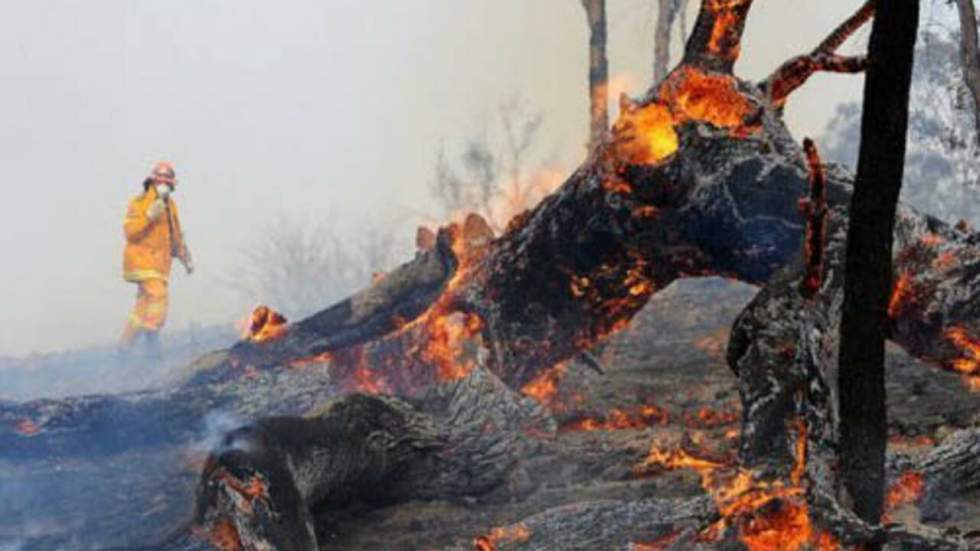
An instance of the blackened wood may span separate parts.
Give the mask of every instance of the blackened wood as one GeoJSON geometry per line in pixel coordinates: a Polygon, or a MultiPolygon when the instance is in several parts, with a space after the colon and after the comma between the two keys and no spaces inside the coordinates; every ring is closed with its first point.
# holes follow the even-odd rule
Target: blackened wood
{"type": "Polygon", "coordinates": [[[892,249],[896,210],[903,176],[907,133],[909,92],[919,13],[919,0],[879,2],[872,29],[862,122],[862,136],[856,181],[850,210],[845,267],[846,278],[840,331],[839,380],[842,479],[858,515],[867,522],[874,523],[881,517],[885,491],[884,462],[887,434],[884,377],[884,346],[889,326],[887,309],[892,285],[892,249]]]}

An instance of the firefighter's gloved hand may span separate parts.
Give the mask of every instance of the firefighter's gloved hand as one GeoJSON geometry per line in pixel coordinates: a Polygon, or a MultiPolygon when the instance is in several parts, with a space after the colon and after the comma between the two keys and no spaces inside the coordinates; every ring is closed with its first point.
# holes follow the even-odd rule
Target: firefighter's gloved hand
{"type": "Polygon", "coordinates": [[[163,199],[158,198],[154,201],[146,211],[146,215],[151,221],[155,220],[160,217],[163,213],[166,207],[166,205],[163,199]]]}
{"type": "Polygon", "coordinates": [[[182,260],[185,270],[187,275],[190,275],[194,273],[195,269],[193,262],[189,259],[185,260],[182,260]]]}
{"type": "Polygon", "coordinates": [[[169,196],[173,189],[168,185],[164,184],[160,184],[156,186],[156,190],[159,198],[166,200],[169,196]]]}

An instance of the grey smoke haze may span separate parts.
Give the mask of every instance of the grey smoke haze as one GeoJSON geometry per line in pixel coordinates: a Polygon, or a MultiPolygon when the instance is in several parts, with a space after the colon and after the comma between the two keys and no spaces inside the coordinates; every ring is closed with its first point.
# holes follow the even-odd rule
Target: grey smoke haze
{"type": "MultiPolygon", "coordinates": [[[[177,198],[199,272],[189,279],[175,266],[169,327],[232,322],[253,305],[223,284],[235,274],[237,251],[263,230],[263,221],[282,215],[330,217],[351,233],[360,221],[373,220],[407,227],[439,213],[427,192],[438,142],[462,137],[504,98],[518,92],[544,112],[543,143],[550,162],[569,169],[581,159],[586,135],[587,30],[579,0],[248,1],[242,0],[6,0],[0,3],[0,152],[3,185],[0,242],[4,265],[0,278],[5,324],[0,336],[0,355],[54,350],[115,339],[128,313],[136,289],[120,280],[123,209],[155,159],[174,160],[180,181],[177,198]]],[[[808,50],[860,3],[856,0],[779,0],[759,3],[753,11],[738,71],[743,76],[762,77],[790,56],[808,50]]],[[[609,0],[612,85],[636,95],[645,90],[652,61],[653,0],[609,0]]],[[[792,98],[787,119],[798,136],[818,135],[838,102],[859,97],[861,78],[820,75],[792,98]]],[[[697,2],[692,0],[688,17],[695,16],[697,2]]]]}

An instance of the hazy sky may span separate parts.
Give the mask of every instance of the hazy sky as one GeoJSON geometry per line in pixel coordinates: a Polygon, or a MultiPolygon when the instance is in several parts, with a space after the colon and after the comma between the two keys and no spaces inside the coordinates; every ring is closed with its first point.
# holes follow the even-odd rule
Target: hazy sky
{"type": "MultiPolygon", "coordinates": [[[[236,277],[237,254],[273,219],[283,215],[328,218],[349,229],[362,219],[410,225],[423,213],[438,213],[427,192],[439,141],[459,141],[504,99],[518,92],[544,114],[541,151],[567,170],[581,159],[587,132],[587,30],[580,0],[277,0],[3,0],[0,4],[0,152],[3,194],[0,222],[0,294],[7,322],[0,336],[0,354],[22,354],[115,339],[132,304],[135,286],[121,281],[122,219],[127,204],[155,159],[171,159],[181,183],[176,196],[199,272],[189,279],[175,266],[169,327],[180,329],[191,323],[230,323],[247,311],[251,301],[229,290],[225,282],[236,277]]],[[[858,0],[758,0],[751,16],[738,74],[760,78],[790,56],[808,50],[862,2],[858,0]]],[[[650,82],[654,0],[609,0],[610,63],[613,81],[638,96],[650,82]]],[[[792,98],[786,117],[797,136],[818,135],[838,102],[860,96],[861,77],[820,75],[792,98]]],[[[691,0],[689,18],[693,20],[698,2],[691,0]]]]}

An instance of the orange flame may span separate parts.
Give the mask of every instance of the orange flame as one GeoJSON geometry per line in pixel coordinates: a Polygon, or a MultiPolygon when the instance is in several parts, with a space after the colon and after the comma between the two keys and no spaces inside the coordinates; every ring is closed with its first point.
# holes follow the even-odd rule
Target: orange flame
{"type": "Polygon", "coordinates": [[[624,108],[614,125],[612,131],[617,141],[617,157],[625,162],[637,165],[644,164],[651,165],[656,164],[676,152],[679,146],[679,140],[674,124],[674,118],[669,108],[662,104],[654,102],[640,108],[624,108]]]}
{"type": "Polygon", "coordinates": [[[558,431],[562,432],[594,431],[601,430],[636,430],[658,425],[665,425],[669,420],[669,415],[667,411],[652,405],[642,405],[634,411],[613,408],[604,418],[591,418],[581,419],[564,424],[558,431]]]}
{"type": "Polygon", "coordinates": [[[482,319],[474,314],[451,313],[433,316],[426,326],[427,338],[419,356],[425,361],[436,366],[439,379],[443,381],[449,381],[461,379],[469,374],[475,366],[475,358],[463,358],[464,343],[479,334],[483,327],[482,319]]]}
{"type": "Polygon", "coordinates": [[[712,428],[737,422],[740,414],[736,411],[718,411],[706,406],[699,409],[695,415],[685,414],[685,419],[687,426],[698,426],[706,428],[712,428]]]}
{"type": "Polygon", "coordinates": [[[549,368],[527,383],[522,387],[521,392],[525,395],[534,399],[544,406],[550,408],[554,403],[557,396],[558,386],[566,374],[568,367],[567,363],[563,362],[549,368]]]}
{"type": "Polygon", "coordinates": [[[911,272],[902,272],[895,281],[888,306],[888,316],[892,319],[896,319],[907,309],[906,306],[912,303],[914,295],[913,280],[911,272]]]}
{"type": "Polygon", "coordinates": [[[946,337],[958,350],[961,356],[949,361],[948,365],[955,371],[964,375],[965,382],[972,391],[980,392],[980,340],[969,332],[965,327],[955,326],[946,331],[946,337]]]}
{"type": "Polygon", "coordinates": [[[756,109],[748,98],[738,90],[736,80],[728,75],[717,75],[705,73],[693,68],[685,67],[676,73],[666,84],[662,91],[675,112],[675,122],[701,121],[709,123],[720,128],[736,129],[744,125],[746,120],[756,109]]]}
{"type": "Polygon", "coordinates": [[[761,481],[753,471],[737,468],[728,463],[694,456],[683,450],[664,450],[654,443],[646,459],[637,468],[638,474],[657,468],[675,469],[680,468],[694,469],[701,478],[702,487],[712,496],[723,518],[700,534],[703,541],[717,541],[728,525],[737,527],[740,540],[751,551],[799,551],[808,545],[829,551],[840,547],[831,534],[817,530],[811,523],[808,505],[805,498],[806,432],[804,422],[799,422],[799,434],[796,447],[796,463],[788,480],[761,481]]]}
{"type": "Polygon", "coordinates": [[[914,471],[906,471],[896,480],[892,484],[885,499],[884,510],[882,521],[887,523],[892,521],[892,513],[902,506],[915,503],[922,497],[924,488],[924,477],[920,472],[914,471]]]}
{"type": "MultiPolygon", "coordinates": [[[[680,147],[677,126],[692,121],[704,122],[729,130],[738,135],[745,135],[752,129],[747,126],[747,121],[758,109],[749,98],[738,89],[737,82],[731,75],[709,74],[690,67],[684,67],[670,76],[660,88],[660,98],[641,107],[627,103],[623,106],[619,117],[612,129],[617,158],[627,163],[654,165],[671,156],[680,147]]],[[[720,17],[717,21],[723,21],[726,17],[720,17]]]]}
{"type": "Polygon", "coordinates": [[[252,313],[243,338],[252,342],[260,343],[278,339],[286,334],[288,327],[286,318],[282,315],[266,306],[263,305],[256,308],[252,313]]]}
{"type": "Polygon", "coordinates": [[[523,523],[519,523],[509,527],[496,527],[491,530],[489,534],[477,537],[474,541],[474,551],[496,551],[498,544],[509,543],[522,543],[528,541],[531,535],[530,529],[523,523]]]}

